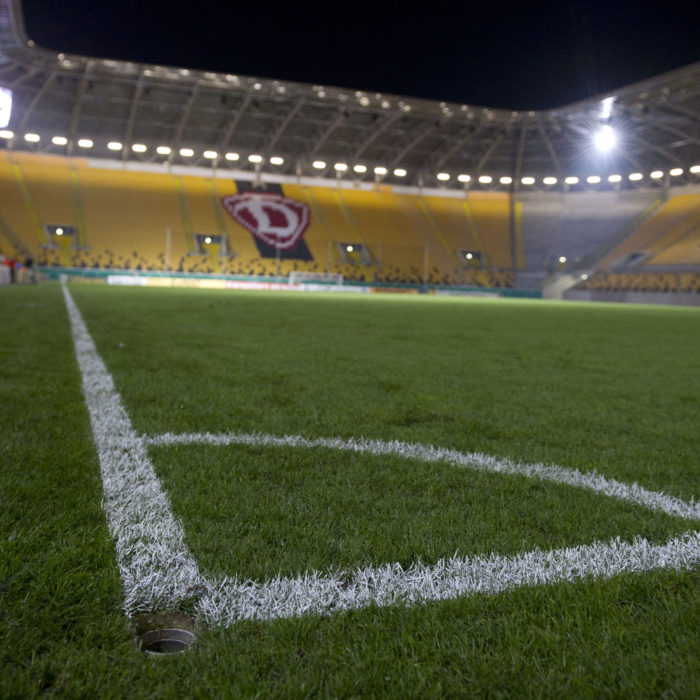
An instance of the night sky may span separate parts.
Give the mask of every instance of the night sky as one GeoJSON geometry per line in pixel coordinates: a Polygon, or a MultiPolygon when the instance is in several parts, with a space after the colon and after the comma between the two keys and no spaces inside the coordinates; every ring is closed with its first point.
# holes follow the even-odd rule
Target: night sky
{"type": "Polygon", "coordinates": [[[293,0],[283,5],[257,0],[242,2],[164,2],[160,0],[117,0],[105,3],[88,0],[22,0],[27,34],[41,46],[62,52],[344,87],[511,109],[537,109],[561,106],[700,60],[697,26],[690,13],[697,3],[665,2],[661,3],[567,0],[558,3],[533,0],[518,2],[423,2],[413,11],[406,2],[318,2],[314,0],[293,0]]]}

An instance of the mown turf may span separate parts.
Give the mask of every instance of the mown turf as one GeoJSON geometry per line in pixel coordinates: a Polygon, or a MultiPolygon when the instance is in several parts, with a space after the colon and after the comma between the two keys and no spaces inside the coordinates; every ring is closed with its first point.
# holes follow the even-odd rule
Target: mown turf
{"type": "Polygon", "coordinates": [[[272,448],[182,446],[156,449],[153,459],[171,499],[175,515],[183,521],[191,549],[205,572],[263,579],[282,573],[295,576],[309,569],[327,571],[398,562],[405,568],[419,559],[430,564],[458,553],[462,556],[495,552],[505,554],[578,545],[619,536],[632,540],[637,534],[658,542],[690,528],[689,522],[577,489],[521,477],[486,474],[442,464],[422,464],[395,457],[376,457],[319,450],[272,448]]]}
{"type": "MultiPolygon", "coordinates": [[[[607,581],[542,587],[408,608],[368,609],[330,617],[241,623],[228,630],[202,630],[196,648],[175,658],[147,661],[133,646],[128,623],[121,613],[118,575],[102,510],[99,472],[59,287],[49,284],[36,289],[0,289],[3,336],[0,346],[0,458],[0,696],[133,697],[273,697],[334,696],[452,697],[465,695],[691,697],[700,695],[700,582],[697,572],[630,574],[607,581]]],[[[139,431],[230,430],[399,438],[601,471],[688,498],[699,494],[698,451],[700,314],[698,310],[375,298],[367,299],[75,287],[71,288],[139,431]]],[[[601,527],[631,532],[640,520],[640,509],[614,509],[600,496],[595,514],[580,494],[547,486],[537,495],[563,515],[528,512],[523,492],[505,490],[503,477],[482,477],[459,485],[454,513],[470,498],[481,508],[520,509],[529,542],[582,529],[584,539],[601,527]],[[482,489],[499,496],[490,504],[482,489]]],[[[237,475],[250,482],[255,468],[268,468],[270,479],[283,475],[265,464],[270,450],[213,451],[214,463],[190,447],[153,451],[166,482],[183,480],[188,460],[193,470],[208,465],[220,486],[237,475]]],[[[677,527],[677,522],[651,515],[639,525],[655,538],[677,527]]],[[[311,489],[314,463],[289,453],[286,461],[311,489]]],[[[363,485],[373,478],[369,463],[342,460],[337,475],[352,467],[363,485]]],[[[399,464],[377,459],[383,489],[399,464]]],[[[425,489],[425,470],[410,468],[411,491],[425,489]]],[[[442,489],[458,477],[428,466],[442,489]]],[[[414,503],[430,510],[438,494],[421,493],[414,503]]],[[[303,502],[303,486],[287,484],[291,495],[303,502]]],[[[352,495],[352,486],[328,497],[342,500],[352,495]]],[[[408,548],[429,542],[428,528],[408,548]]],[[[357,550],[348,560],[374,554],[357,550]]]]}

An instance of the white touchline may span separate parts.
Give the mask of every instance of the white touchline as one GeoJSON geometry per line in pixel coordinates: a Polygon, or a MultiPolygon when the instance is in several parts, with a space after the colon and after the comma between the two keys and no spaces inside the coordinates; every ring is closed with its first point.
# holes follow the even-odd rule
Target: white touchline
{"type": "Polygon", "coordinates": [[[83,389],[99,458],[104,492],[104,507],[115,546],[125,598],[124,609],[129,614],[142,610],[151,610],[172,605],[183,599],[190,598],[206,584],[195,561],[184,542],[184,534],[181,526],[174,518],[167,498],[149,460],[143,439],[134,431],[111,377],[98,353],[79,311],[65,285],[63,291],[68,311],[78,364],[82,375],[83,389]]]}
{"type": "Polygon", "coordinates": [[[481,471],[524,476],[586,489],[608,496],[686,519],[700,520],[700,504],[694,501],[688,502],[662,492],[651,491],[635,483],[629,484],[606,477],[595,472],[585,472],[555,465],[517,463],[511,460],[478,453],[463,453],[456,450],[415,443],[376,440],[361,438],[306,438],[302,436],[277,436],[259,433],[255,434],[231,433],[220,434],[204,433],[168,434],[145,437],[148,445],[203,444],[222,446],[235,444],[270,447],[322,448],[375,455],[394,455],[418,462],[440,462],[481,471]]]}
{"type": "Polygon", "coordinates": [[[371,605],[407,604],[452,598],[471,593],[496,593],[514,588],[590,578],[605,579],[620,573],[695,567],[700,561],[700,532],[691,531],[655,545],[640,537],[629,543],[618,540],[547,551],[535,550],[511,556],[489,555],[439,560],[435,565],[414,564],[405,570],[397,563],[345,572],[308,572],[298,577],[280,577],[262,582],[225,577],[213,581],[202,576],[184,541],[183,528],[175,518],[147,454],[147,445],[189,444],[286,446],[335,449],[379,455],[393,454],[417,461],[440,462],[498,473],[515,474],[580,487],[691,520],[700,519],[699,504],[603,477],[553,465],[524,465],[505,459],[416,444],[372,440],[236,434],[197,434],[142,437],[135,432],[114,385],[67,287],[63,288],[103,480],[105,510],[114,542],[125,596],[124,609],[128,613],[174,606],[186,599],[195,599],[198,612],[209,625],[231,625],[241,619],[268,619],[306,614],[324,614],[371,605]]]}

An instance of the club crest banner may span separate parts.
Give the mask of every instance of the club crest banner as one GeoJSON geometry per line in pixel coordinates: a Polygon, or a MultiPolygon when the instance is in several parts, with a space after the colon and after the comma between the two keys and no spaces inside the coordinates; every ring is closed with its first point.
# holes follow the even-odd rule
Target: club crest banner
{"type": "Polygon", "coordinates": [[[247,192],[222,198],[223,206],[235,220],[267,245],[284,250],[288,250],[296,246],[305,232],[310,222],[310,213],[307,204],[277,194],[254,192],[247,192]]]}

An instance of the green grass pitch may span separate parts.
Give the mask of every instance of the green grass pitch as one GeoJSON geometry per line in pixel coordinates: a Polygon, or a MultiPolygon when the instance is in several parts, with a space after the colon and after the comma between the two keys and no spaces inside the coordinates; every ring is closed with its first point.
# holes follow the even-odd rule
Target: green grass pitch
{"type": "MultiPolygon", "coordinates": [[[[312,615],[200,629],[195,646],[183,654],[152,661],[135,647],[102,503],[100,472],[61,288],[49,285],[1,289],[0,400],[0,696],[233,697],[653,696],[688,697],[700,695],[700,577],[696,570],[627,573],[607,579],[539,586],[413,606],[370,607],[321,617],[312,615]]],[[[592,471],[690,501],[700,495],[700,309],[373,295],[335,295],[167,290],[71,285],[71,292],[139,434],[226,432],[397,440],[592,471]]],[[[257,579],[421,560],[427,564],[449,556],[546,550],[639,535],[659,543],[698,524],[567,486],[382,456],[288,447],[189,445],[151,446],[150,456],[195,558],[204,573],[257,579]]]]}

